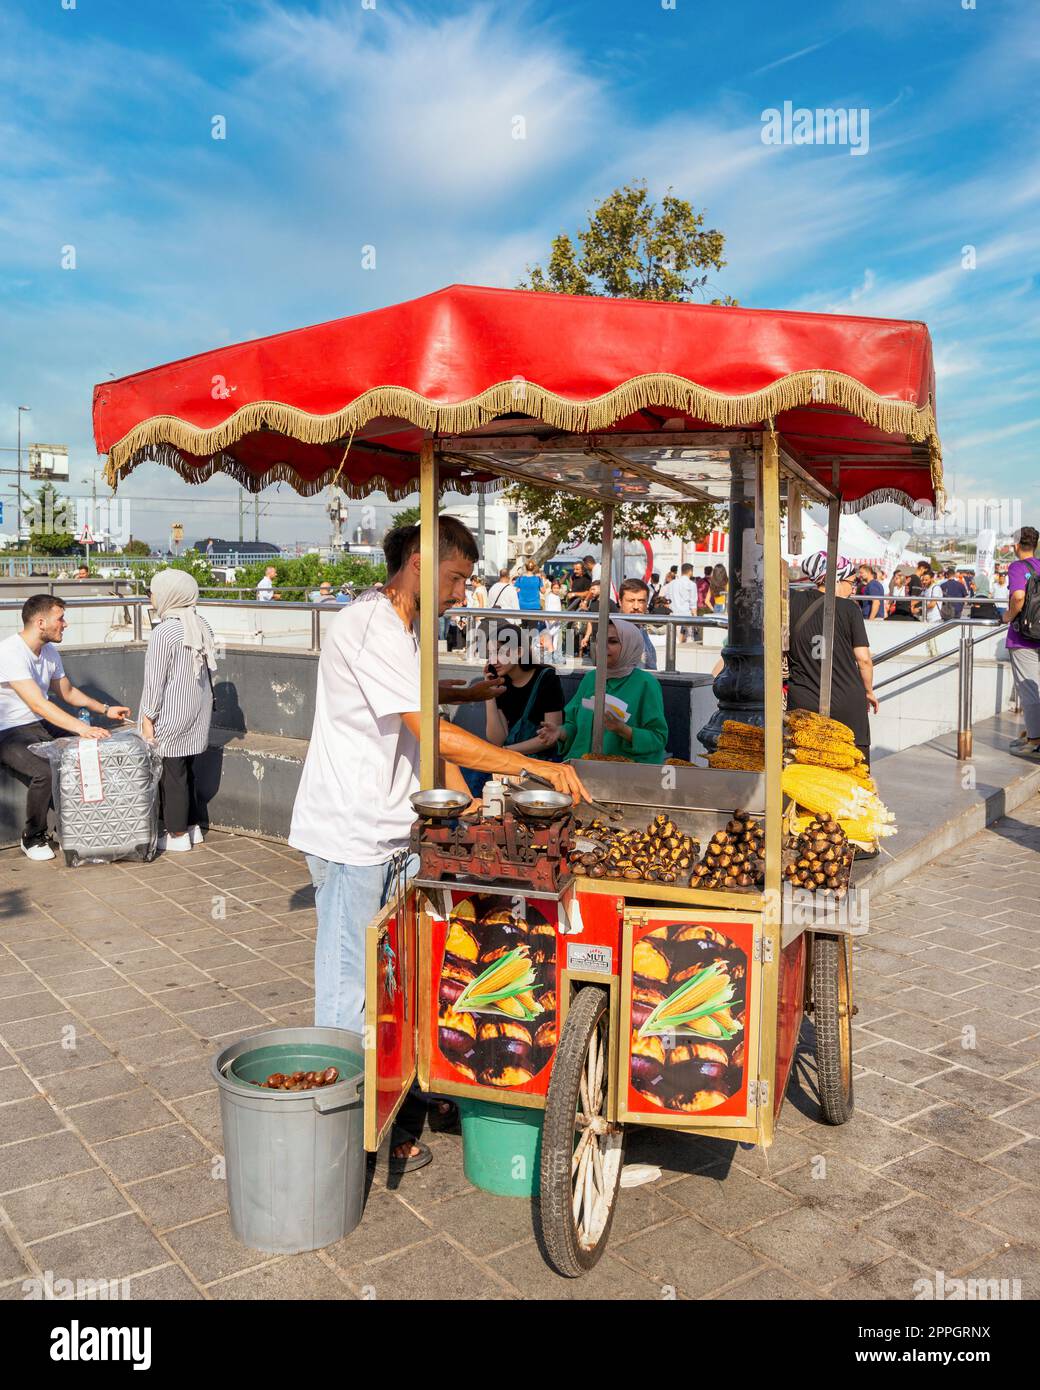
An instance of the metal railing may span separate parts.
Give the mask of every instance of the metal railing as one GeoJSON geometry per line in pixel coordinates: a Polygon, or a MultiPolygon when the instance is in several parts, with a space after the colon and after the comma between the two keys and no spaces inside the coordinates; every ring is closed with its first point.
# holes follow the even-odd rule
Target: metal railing
{"type": "MultiPolygon", "coordinates": [[[[925,624],[922,632],[878,655],[874,660],[875,667],[920,645],[931,641],[939,635],[957,629],[960,635],[956,652],[949,650],[937,653],[874,684],[874,694],[898,681],[913,677],[925,670],[956,655],[958,679],[957,760],[970,759],[973,749],[973,713],[974,647],[1000,633],[1007,631],[1007,624],[999,619],[954,618],[937,623],[925,624]],[[986,629],[975,638],[966,630],[974,627],[986,629]]],[[[951,600],[955,602],[968,602],[972,600],[951,600]]]]}
{"type": "MultiPolygon", "coordinates": [[[[544,622],[563,624],[598,624],[600,616],[598,610],[572,610],[552,611],[528,609],[459,607],[449,609],[441,616],[483,620],[494,618],[518,627],[544,622]]],[[[679,628],[729,628],[728,617],[715,615],[625,614],[613,612],[608,615],[608,621],[618,617],[637,626],[665,626],[665,664],[662,671],[673,674],[676,670],[676,635],[679,628]]]]}

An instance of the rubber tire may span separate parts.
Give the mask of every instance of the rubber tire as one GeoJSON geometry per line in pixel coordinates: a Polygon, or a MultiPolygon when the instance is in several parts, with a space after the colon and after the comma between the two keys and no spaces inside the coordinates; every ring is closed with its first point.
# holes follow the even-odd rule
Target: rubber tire
{"type": "Polygon", "coordinates": [[[580,1095],[580,1081],[592,1033],[609,1009],[609,993],[593,985],[581,988],[572,1000],[554,1058],[543,1123],[539,1219],[542,1250],[550,1264],[564,1277],[578,1277],[594,1267],[606,1249],[615,1212],[623,1162],[619,1159],[616,1182],[609,1213],[600,1239],[591,1251],[579,1246],[573,1220],[571,1162],[575,1139],[575,1117],[580,1095]]]}
{"type": "Polygon", "coordinates": [[[851,1030],[852,1026],[851,965],[845,937],[814,934],[812,991],[816,1040],[815,1050],[818,1078],[819,1100],[823,1120],[830,1125],[842,1125],[850,1119],[854,1110],[851,1030]],[[840,978],[843,968],[849,970],[845,1002],[847,1009],[844,1020],[839,1013],[842,997],[840,978]],[[842,1047],[848,1048],[848,1091],[842,1081],[842,1047]]]}

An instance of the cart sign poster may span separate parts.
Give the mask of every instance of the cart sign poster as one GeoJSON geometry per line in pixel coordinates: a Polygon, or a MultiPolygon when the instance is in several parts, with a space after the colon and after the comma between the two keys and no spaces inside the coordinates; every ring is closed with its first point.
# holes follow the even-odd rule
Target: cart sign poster
{"type": "Polygon", "coordinates": [[[751,923],[700,924],[689,919],[675,922],[661,915],[633,931],[629,1038],[628,1111],[650,1115],[704,1116],[743,1116],[747,1107],[746,1013],[753,934],[751,923]]]}
{"type": "Polygon", "coordinates": [[[375,999],[375,1035],[366,1051],[366,1146],[371,1149],[411,1084],[415,1071],[416,914],[414,897],[409,897],[402,922],[393,914],[368,928],[368,976],[370,983],[366,1010],[371,1011],[375,999]],[[369,1093],[374,1096],[374,1102],[368,1102],[369,1093]]]}
{"type": "Polygon", "coordinates": [[[431,1080],[544,1095],[557,1039],[557,903],[547,900],[531,900],[504,894],[455,895],[448,922],[435,922],[432,958],[435,975],[436,1032],[431,1059],[431,1080]]]}

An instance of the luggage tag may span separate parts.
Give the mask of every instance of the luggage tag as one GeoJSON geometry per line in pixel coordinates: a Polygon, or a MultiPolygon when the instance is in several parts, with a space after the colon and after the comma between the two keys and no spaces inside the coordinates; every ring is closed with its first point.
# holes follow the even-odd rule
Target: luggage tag
{"type": "Polygon", "coordinates": [[[104,800],[103,782],[100,761],[100,748],[98,740],[88,739],[80,739],[77,753],[81,786],[81,803],[95,803],[104,800]]]}

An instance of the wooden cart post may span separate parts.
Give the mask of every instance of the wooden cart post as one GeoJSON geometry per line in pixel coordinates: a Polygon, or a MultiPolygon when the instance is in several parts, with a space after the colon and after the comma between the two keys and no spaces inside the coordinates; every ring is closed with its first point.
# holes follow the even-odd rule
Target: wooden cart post
{"type": "Polygon", "coordinates": [[[841,510],[840,487],[840,465],[836,462],[832,466],[832,496],[828,505],[828,532],[823,621],[823,647],[820,683],[820,698],[819,713],[824,716],[830,716],[833,667],[833,657],[836,599],[836,573],[841,510]]]}
{"type": "Polygon", "coordinates": [[[613,528],[615,509],[611,504],[604,508],[604,517],[601,556],[600,596],[595,637],[596,658],[592,741],[591,750],[597,757],[603,753],[604,719],[607,673],[607,645],[610,611],[613,528]]]}
{"type": "Polygon", "coordinates": [[[438,533],[439,462],[434,440],[424,440],[421,447],[420,466],[420,587],[420,675],[421,679],[420,742],[420,786],[423,791],[438,787],[439,751],[439,710],[438,687],[439,645],[438,579],[439,554],[438,533]]]}
{"type": "Polygon", "coordinates": [[[765,784],[765,886],[761,924],[762,942],[760,1075],[769,1085],[759,1110],[759,1142],[764,1146],[771,1144],[774,1132],[777,1043],[777,1008],[782,930],[781,869],[782,829],[782,729],[783,707],[781,633],[780,469],[778,439],[773,431],[763,433],[761,456],[761,484],[763,537],[764,752],[765,784]]]}

